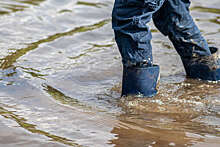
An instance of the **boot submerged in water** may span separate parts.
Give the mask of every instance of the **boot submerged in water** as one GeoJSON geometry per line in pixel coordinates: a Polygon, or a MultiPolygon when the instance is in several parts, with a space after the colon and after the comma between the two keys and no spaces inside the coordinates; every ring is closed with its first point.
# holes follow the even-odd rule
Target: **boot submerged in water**
{"type": "Polygon", "coordinates": [[[188,59],[186,58],[182,58],[183,65],[184,65],[187,76],[187,77],[195,79],[199,79],[209,81],[220,81],[220,61],[218,53],[218,49],[214,47],[210,47],[211,55],[209,56],[194,56],[188,59]]]}
{"type": "Polygon", "coordinates": [[[145,97],[152,97],[156,95],[157,93],[157,86],[159,78],[159,66],[155,65],[151,66],[149,66],[143,67],[145,66],[133,67],[128,67],[124,66],[123,72],[122,89],[122,96],[126,96],[145,97]]]}

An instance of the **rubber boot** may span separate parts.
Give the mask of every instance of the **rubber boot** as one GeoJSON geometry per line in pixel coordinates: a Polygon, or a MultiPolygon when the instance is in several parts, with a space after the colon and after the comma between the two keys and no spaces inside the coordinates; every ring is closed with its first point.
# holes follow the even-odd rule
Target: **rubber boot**
{"type": "Polygon", "coordinates": [[[145,97],[152,97],[156,95],[157,93],[157,85],[159,77],[159,66],[155,65],[154,66],[146,67],[125,67],[125,65],[123,71],[122,90],[122,96],[126,96],[145,97]]]}
{"type": "Polygon", "coordinates": [[[195,79],[199,79],[209,81],[219,81],[220,79],[220,62],[218,54],[218,49],[213,47],[210,47],[210,50],[212,54],[211,56],[199,56],[191,57],[190,59],[184,58],[182,58],[183,65],[184,65],[187,76],[187,77],[195,79]]]}

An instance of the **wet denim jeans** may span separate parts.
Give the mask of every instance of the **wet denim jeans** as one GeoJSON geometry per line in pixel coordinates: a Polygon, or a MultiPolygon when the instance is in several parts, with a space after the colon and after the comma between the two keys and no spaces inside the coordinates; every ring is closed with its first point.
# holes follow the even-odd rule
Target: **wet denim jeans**
{"type": "Polygon", "coordinates": [[[136,65],[138,63],[146,62],[149,66],[153,66],[152,48],[151,43],[152,36],[148,24],[152,18],[155,25],[161,33],[169,37],[178,53],[182,59],[191,57],[195,55],[203,56],[207,56],[211,55],[208,45],[206,41],[201,35],[200,31],[194,22],[189,12],[190,0],[115,0],[115,2],[112,14],[112,26],[114,30],[115,35],[115,39],[122,57],[123,66],[128,67],[132,65],[136,65]]]}

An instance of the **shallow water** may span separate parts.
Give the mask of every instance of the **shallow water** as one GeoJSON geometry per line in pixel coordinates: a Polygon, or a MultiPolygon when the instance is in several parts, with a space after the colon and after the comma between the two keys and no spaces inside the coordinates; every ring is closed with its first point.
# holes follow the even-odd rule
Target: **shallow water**
{"type": "MultiPolygon", "coordinates": [[[[80,1],[62,0],[0,0],[0,45],[1,49],[0,60],[0,146],[9,147],[44,147],[81,146],[102,147],[106,146],[127,147],[164,147],[169,146],[186,147],[220,147],[220,84],[210,83],[186,79],[183,67],[179,58],[169,40],[158,32],[151,23],[154,41],[152,41],[155,63],[160,64],[161,70],[160,90],[158,95],[152,99],[124,98],[120,99],[120,84],[122,71],[121,60],[116,46],[111,28],[111,18],[112,0],[84,0],[80,1]]],[[[220,46],[220,4],[219,0],[206,1],[198,0],[192,3],[192,14],[205,37],[211,46],[220,46]]]]}

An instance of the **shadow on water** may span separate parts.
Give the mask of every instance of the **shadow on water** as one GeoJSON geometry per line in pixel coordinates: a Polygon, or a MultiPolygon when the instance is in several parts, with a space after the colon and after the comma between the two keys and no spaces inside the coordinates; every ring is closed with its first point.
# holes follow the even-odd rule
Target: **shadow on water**
{"type": "Polygon", "coordinates": [[[17,50],[13,53],[7,56],[2,59],[1,58],[1,63],[0,68],[2,69],[6,69],[12,66],[17,60],[17,59],[26,54],[26,53],[35,49],[41,44],[53,41],[57,39],[65,36],[69,36],[73,35],[77,33],[80,33],[94,30],[100,28],[106,24],[110,22],[110,20],[108,19],[104,20],[103,20],[95,24],[86,26],[82,26],[71,30],[67,32],[54,34],[55,35],[50,36],[45,39],[40,40],[36,42],[34,42],[30,44],[25,48],[19,49],[17,50]]]}
{"type": "Polygon", "coordinates": [[[14,121],[18,123],[19,125],[19,126],[32,133],[42,135],[47,137],[51,139],[51,141],[60,142],[58,143],[64,144],[70,146],[79,147],[83,147],[79,145],[74,142],[73,140],[67,139],[66,138],[55,135],[52,134],[42,130],[37,129],[37,126],[33,124],[28,123],[26,119],[19,116],[10,111],[9,111],[6,109],[2,107],[0,107],[0,115],[7,119],[13,120],[14,121]]]}

